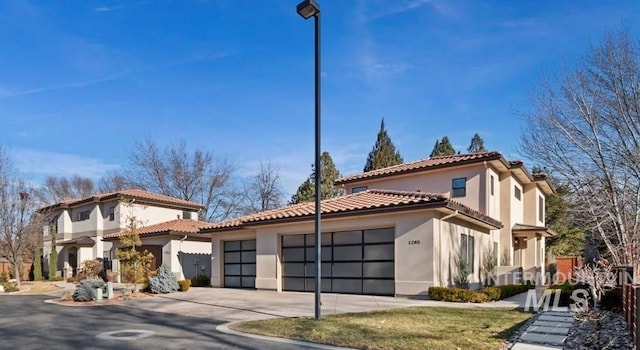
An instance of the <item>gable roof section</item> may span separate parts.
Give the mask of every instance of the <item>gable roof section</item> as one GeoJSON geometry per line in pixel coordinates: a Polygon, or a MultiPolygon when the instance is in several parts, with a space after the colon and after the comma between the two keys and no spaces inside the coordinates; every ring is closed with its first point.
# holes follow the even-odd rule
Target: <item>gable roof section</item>
{"type": "MultiPolygon", "coordinates": [[[[446,208],[452,210],[457,210],[464,215],[479,222],[494,228],[501,228],[502,224],[498,221],[459,203],[451,200],[444,195],[419,192],[414,192],[370,189],[362,192],[326,199],[321,202],[321,213],[325,218],[336,217],[343,215],[373,213],[394,210],[412,210],[432,208],[446,208]]],[[[201,229],[201,233],[232,230],[255,225],[308,220],[313,219],[315,212],[315,202],[306,202],[249,215],[226,221],[211,224],[201,229]]]]}
{"type": "MultiPolygon", "coordinates": [[[[185,219],[177,219],[157,224],[139,228],[137,231],[140,237],[147,235],[177,234],[196,234],[201,228],[212,225],[208,222],[185,219]]],[[[117,239],[128,234],[129,230],[123,230],[118,232],[104,235],[102,240],[113,240],[117,239]]]]}
{"type": "Polygon", "coordinates": [[[180,208],[200,210],[205,207],[201,204],[173,197],[138,189],[130,189],[114,192],[97,194],[93,196],[81,199],[77,199],[65,200],[59,203],[39,209],[41,211],[58,208],[66,208],[80,205],[92,202],[102,202],[122,197],[128,199],[135,199],[145,203],[169,205],[180,208]]]}
{"type": "Polygon", "coordinates": [[[460,165],[492,160],[502,160],[506,166],[508,164],[502,156],[500,152],[481,152],[479,153],[465,154],[437,157],[433,157],[396,165],[358,174],[340,178],[336,180],[335,184],[344,184],[354,182],[365,179],[372,179],[421,171],[460,165]]]}

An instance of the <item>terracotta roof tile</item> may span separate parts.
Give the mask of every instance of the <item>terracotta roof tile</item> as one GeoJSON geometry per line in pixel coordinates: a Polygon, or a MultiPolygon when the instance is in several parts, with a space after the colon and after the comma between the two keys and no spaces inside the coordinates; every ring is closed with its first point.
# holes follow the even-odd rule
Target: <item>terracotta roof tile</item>
{"type": "MultiPolygon", "coordinates": [[[[144,227],[138,229],[138,234],[141,236],[152,234],[171,233],[187,233],[196,234],[201,228],[212,225],[208,222],[185,219],[175,219],[175,220],[164,222],[157,224],[144,227]]],[[[119,232],[108,234],[103,236],[103,239],[112,239],[121,237],[126,235],[130,232],[127,229],[119,232]]]]}
{"type": "MultiPolygon", "coordinates": [[[[356,211],[389,208],[423,204],[429,204],[445,206],[462,211],[467,215],[495,226],[501,226],[501,223],[457,202],[452,201],[444,194],[437,194],[418,192],[383,190],[370,189],[365,191],[324,200],[321,203],[321,211],[322,215],[331,214],[346,213],[356,211]]],[[[249,215],[226,221],[211,224],[201,229],[211,231],[241,227],[248,224],[308,217],[312,217],[315,213],[315,202],[306,202],[249,215]]]]}
{"type": "Polygon", "coordinates": [[[122,197],[165,204],[194,209],[201,209],[205,207],[201,204],[169,196],[138,189],[129,189],[120,191],[107,193],[101,193],[90,197],[79,199],[74,199],[64,200],[59,203],[40,209],[43,210],[50,209],[61,206],[73,206],[95,201],[103,201],[120,197],[122,197]]]}
{"type": "Polygon", "coordinates": [[[467,163],[471,163],[488,160],[498,159],[502,159],[501,152],[480,152],[478,153],[465,154],[437,157],[433,157],[383,168],[340,178],[336,180],[336,184],[342,184],[352,182],[363,179],[383,177],[391,175],[395,175],[434,168],[439,168],[467,163]]]}

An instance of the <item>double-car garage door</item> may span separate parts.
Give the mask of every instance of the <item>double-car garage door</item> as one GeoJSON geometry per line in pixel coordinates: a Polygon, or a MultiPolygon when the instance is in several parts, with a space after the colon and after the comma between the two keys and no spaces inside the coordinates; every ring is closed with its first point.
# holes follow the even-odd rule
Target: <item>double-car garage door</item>
{"type": "MultiPolygon", "coordinates": [[[[321,238],[322,248],[322,261],[321,272],[323,292],[383,295],[394,295],[395,291],[394,274],[394,243],[395,235],[393,227],[388,229],[363,230],[329,233],[323,233],[321,238]]],[[[315,291],[315,238],[313,234],[301,235],[282,236],[282,256],[283,290],[290,291],[315,291]]]]}

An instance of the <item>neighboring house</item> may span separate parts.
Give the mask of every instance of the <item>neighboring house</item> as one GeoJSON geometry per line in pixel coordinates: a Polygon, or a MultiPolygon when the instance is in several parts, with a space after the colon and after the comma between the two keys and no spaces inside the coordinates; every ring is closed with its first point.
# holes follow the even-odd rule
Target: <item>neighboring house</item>
{"type": "MultiPolygon", "coordinates": [[[[209,239],[196,235],[200,229],[211,224],[206,222],[188,219],[176,219],[170,221],[144,227],[137,229],[142,245],[136,249],[147,250],[153,254],[155,259],[151,264],[151,269],[155,269],[163,263],[167,264],[178,279],[190,279],[199,275],[209,275],[211,266],[211,244],[209,239]]],[[[112,243],[111,254],[115,257],[115,250],[123,247],[119,238],[130,233],[126,229],[121,231],[104,235],[103,241],[112,243]]],[[[114,258],[114,270],[119,270],[117,260],[114,258]]]]}
{"type": "MultiPolygon", "coordinates": [[[[545,228],[544,215],[545,197],[553,193],[553,188],[545,175],[532,175],[524,167],[523,162],[508,162],[499,152],[480,153],[431,158],[389,167],[339,179],[336,183],[345,189],[346,195],[322,201],[322,290],[328,292],[389,295],[426,295],[429,287],[452,285],[456,271],[454,260],[458,257],[467,262],[472,270],[469,279],[478,288],[481,281],[480,268],[484,254],[492,249],[505,257],[507,270],[544,273],[545,238],[553,233],[545,228]]],[[[282,291],[314,291],[315,273],[314,203],[302,203],[213,224],[200,231],[212,238],[212,282],[214,286],[255,288],[282,291]]]]}
{"type": "MultiPolygon", "coordinates": [[[[103,241],[103,237],[111,234],[118,233],[126,229],[128,222],[127,217],[135,217],[141,228],[158,224],[177,219],[186,219],[197,223],[198,212],[204,207],[200,204],[138,189],[131,189],[117,192],[98,194],[88,198],[73,200],[68,200],[40,209],[41,212],[46,212],[53,217],[52,225],[43,227],[43,250],[45,275],[49,275],[48,264],[52,241],[51,226],[55,226],[57,232],[55,245],[58,255],[58,266],[56,274],[66,270],[68,274],[74,275],[78,266],[84,261],[98,258],[109,259],[115,259],[115,252],[114,245],[112,240],[103,241]]],[[[165,243],[157,242],[148,243],[143,239],[143,244],[154,245],[155,255],[158,265],[164,261],[165,243]]],[[[210,244],[200,242],[204,246],[187,252],[200,253],[210,251],[210,244]]],[[[172,266],[172,270],[178,271],[178,267],[172,266]]],[[[171,254],[178,252],[171,250],[171,254]]]]}

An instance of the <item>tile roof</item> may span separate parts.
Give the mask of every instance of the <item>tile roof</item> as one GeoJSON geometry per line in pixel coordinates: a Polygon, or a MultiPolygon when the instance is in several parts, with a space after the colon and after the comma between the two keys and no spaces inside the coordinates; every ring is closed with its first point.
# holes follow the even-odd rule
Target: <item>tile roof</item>
{"type": "Polygon", "coordinates": [[[91,238],[88,236],[84,236],[78,238],[65,241],[57,243],[57,245],[62,246],[74,245],[91,247],[95,245],[95,241],[91,238]]]}
{"type": "MultiPolygon", "coordinates": [[[[153,234],[176,233],[181,234],[185,234],[189,233],[193,234],[197,233],[201,228],[212,225],[211,223],[202,221],[185,219],[176,219],[169,221],[144,227],[138,229],[138,234],[141,236],[153,234]]],[[[118,232],[104,235],[102,239],[115,239],[127,235],[130,231],[124,230],[118,232]]]]}
{"type": "Polygon", "coordinates": [[[463,154],[437,157],[433,157],[388,167],[374,170],[354,175],[343,177],[336,180],[336,184],[342,184],[352,182],[363,179],[385,177],[385,176],[401,174],[435,168],[439,168],[463,164],[472,163],[489,160],[504,159],[500,152],[478,152],[480,153],[463,154]]]}
{"type": "Polygon", "coordinates": [[[201,204],[197,203],[169,196],[138,189],[130,189],[121,191],[106,193],[101,193],[90,197],[79,199],[74,199],[64,200],[59,203],[40,209],[41,210],[51,209],[63,206],[74,206],[90,202],[99,201],[104,201],[121,197],[132,199],[137,199],[143,201],[148,201],[154,203],[166,204],[193,209],[201,209],[205,207],[201,204]]]}
{"type": "Polygon", "coordinates": [[[524,224],[520,224],[516,223],[512,228],[513,233],[514,232],[521,232],[525,231],[532,232],[544,232],[549,236],[555,236],[556,232],[549,228],[548,227],[531,225],[524,224]]]}
{"type": "MultiPolygon", "coordinates": [[[[416,192],[370,189],[365,191],[323,200],[321,204],[321,211],[323,215],[327,215],[364,211],[370,211],[382,209],[403,208],[410,208],[416,206],[420,208],[429,207],[447,207],[453,210],[458,210],[469,216],[493,226],[502,227],[501,223],[457,202],[449,200],[445,194],[435,194],[420,192],[416,192]]],[[[249,215],[226,221],[211,224],[200,231],[213,231],[237,228],[251,224],[312,218],[315,213],[315,202],[306,202],[249,215]]]]}

